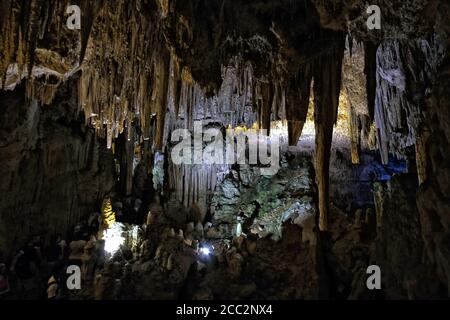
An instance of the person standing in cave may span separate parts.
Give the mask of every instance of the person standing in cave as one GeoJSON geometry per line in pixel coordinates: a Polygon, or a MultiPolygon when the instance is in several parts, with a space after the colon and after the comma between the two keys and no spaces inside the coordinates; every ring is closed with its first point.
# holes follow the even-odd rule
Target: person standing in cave
{"type": "Polygon", "coordinates": [[[81,230],[81,226],[82,225],[78,224],[74,227],[73,232],[73,238],[78,240],[82,235],[81,230]]]}
{"type": "Polygon", "coordinates": [[[82,266],[81,270],[82,274],[82,279],[87,282],[90,283],[94,280],[95,272],[97,261],[96,244],[96,240],[92,239],[85,245],[84,250],[84,252],[81,258],[82,258],[82,266]]]}
{"type": "Polygon", "coordinates": [[[49,264],[49,268],[51,269],[56,263],[64,260],[66,256],[66,249],[67,245],[66,241],[62,239],[62,235],[61,234],[57,234],[57,235],[51,238],[50,244],[47,250],[46,251],[47,260],[49,264]]]}
{"type": "Polygon", "coordinates": [[[79,223],[80,227],[80,229],[81,239],[87,242],[88,240],[89,242],[91,234],[90,232],[90,228],[88,224],[88,221],[84,219],[79,223]]]}
{"type": "Polygon", "coordinates": [[[39,257],[36,249],[34,245],[34,241],[30,241],[25,247],[18,251],[14,259],[11,267],[11,271],[17,276],[18,282],[18,291],[25,299],[29,298],[33,299],[38,297],[39,285],[38,274],[38,268],[40,264],[39,257]]]}
{"type": "Polygon", "coordinates": [[[97,212],[95,212],[91,214],[88,221],[89,227],[89,229],[91,236],[94,235],[97,237],[97,235],[100,229],[101,218],[101,214],[97,212]]]}
{"type": "Polygon", "coordinates": [[[53,267],[51,274],[51,275],[47,283],[47,299],[50,300],[57,300],[60,296],[60,283],[59,279],[60,269],[58,263],[53,267]]]}
{"type": "Polygon", "coordinates": [[[82,265],[82,257],[85,245],[88,242],[79,237],[76,237],[69,245],[70,251],[69,260],[69,264],[74,265],[81,267],[82,265]]]}
{"type": "Polygon", "coordinates": [[[104,268],[106,261],[105,241],[103,240],[98,240],[96,243],[94,251],[94,259],[95,257],[93,270],[94,276],[94,280],[96,276],[96,275],[101,272],[104,268]]]}

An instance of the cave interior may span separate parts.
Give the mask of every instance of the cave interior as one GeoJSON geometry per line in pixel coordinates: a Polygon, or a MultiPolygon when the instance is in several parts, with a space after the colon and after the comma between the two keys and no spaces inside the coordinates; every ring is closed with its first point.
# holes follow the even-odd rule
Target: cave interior
{"type": "Polygon", "coordinates": [[[0,300],[31,299],[123,300],[308,300],[449,299],[450,289],[450,3],[446,0],[373,0],[370,9],[364,0],[96,0],[1,0],[0,11],[0,300]],[[66,288],[67,266],[80,266],[82,288],[66,288]],[[374,267],[381,273],[371,288],[368,270],[374,267]]]}

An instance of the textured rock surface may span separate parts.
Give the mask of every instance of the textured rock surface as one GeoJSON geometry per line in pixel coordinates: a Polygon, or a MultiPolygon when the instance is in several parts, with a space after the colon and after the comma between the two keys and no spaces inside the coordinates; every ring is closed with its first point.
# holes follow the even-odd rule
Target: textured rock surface
{"type": "Polygon", "coordinates": [[[315,202],[315,185],[313,180],[311,164],[305,159],[293,158],[286,166],[279,171],[277,175],[270,177],[259,176],[257,167],[250,167],[241,171],[233,171],[217,188],[212,200],[212,222],[215,229],[227,231],[223,233],[219,233],[221,238],[234,236],[239,217],[244,227],[244,233],[253,233],[263,238],[270,237],[274,240],[281,240],[283,224],[287,222],[295,224],[305,229],[304,239],[311,240],[312,245],[316,243],[316,237],[314,233],[315,221],[317,210],[315,202]],[[248,171],[253,178],[248,180],[248,171]]]}
{"type": "Polygon", "coordinates": [[[430,275],[429,261],[425,253],[424,243],[422,237],[420,215],[416,205],[414,197],[417,186],[417,178],[413,175],[397,175],[387,185],[377,184],[377,196],[380,200],[377,204],[379,219],[379,238],[377,244],[377,260],[384,272],[383,283],[385,296],[389,299],[426,299],[430,297],[445,294],[445,292],[438,292],[444,287],[430,275]]]}
{"type": "MultiPolygon", "coordinates": [[[[33,1],[4,0],[0,6],[0,105],[1,163],[0,245],[13,249],[33,233],[65,231],[83,215],[94,209],[114,186],[114,159],[119,180],[115,183],[118,196],[131,201],[144,197],[143,212],[157,193],[168,203],[177,202],[191,209],[179,209],[181,222],[188,214],[200,220],[208,216],[209,201],[216,187],[230,171],[228,167],[175,167],[168,161],[170,133],[177,127],[192,130],[195,119],[221,128],[241,126],[270,129],[273,121],[286,121],[290,144],[295,145],[305,125],[312,86],[314,95],[315,162],[320,230],[331,232],[329,247],[345,274],[335,276],[339,295],[346,297],[352,282],[359,281],[344,271],[352,266],[341,244],[357,242],[359,233],[346,230],[345,241],[340,243],[333,230],[342,213],[330,208],[330,194],[342,184],[351,185],[355,176],[357,182],[335,197],[339,202],[362,184],[362,179],[370,178],[361,190],[368,192],[374,172],[383,175],[390,167],[383,168],[364,152],[377,146],[385,165],[395,156],[404,160],[409,173],[417,176],[418,183],[406,188],[395,178],[378,206],[387,214],[397,201],[403,215],[397,219],[386,215],[385,229],[380,235],[380,261],[392,260],[397,251],[407,251],[412,270],[418,262],[418,251],[408,251],[407,243],[413,241],[417,250],[424,247],[424,274],[435,273],[441,286],[448,289],[450,281],[449,223],[449,175],[450,123],[448,91],[449,83],[449,4],[446,0],[372,1],[382,9],[382,30],[367,30],[366,0],[262,1],[182,0],[80,1],[82,12],[82,30],[73,32],[65,27],[67,1],[33,1]],[[346,94],[350,144],[344,157],[332,150],[332,141],[337,135],[334,127],[339,117],[338,106],[346,94]],[[350,168],[350,163],[363,165],[363,170],[350,168]],[[399,244],[389,251],[386,241],[399,244]],[[346,176],[332,171],[344,167],[346,176]],[[403,232],[408,228],[414,230],[413,235],[403,232]],[[345,33],[351,35],[344,46],[345,33]],[[417,209],[412,203],[417,194],[417,209]]],[[[257,210],[262,225],[255,224],[253,229],[281,238],[283,215],[302,220],[297,211],[310,211],[312,200],[298,190],[283,189],[291,183],[279,175],[272,183],[259,179],[254,188],[260,194],[252,196],[253,172],[244,170],[225,180],[216,191],[220,199],[214,202],[216,225],[206,233],[229,236],[233,231],[236,215],[252,216],[257,210]]],[[[402,279],[398,260],[391,265],[387,296],[418,297],[427,295],[422,285],[411,280],[418,271],[414,269],[402,279]]],[[[237,250],[228,257],[233,276],[239,274],[245,261],[244,253],[237,250]]],[[[245,296],[252,296],[256,284],[249,281],[245,296]]],[[[366,263],[368,258],[362,254],[356,260],[366,263]]],[[[370,195],[357,201],[366,203],[370,195]]]]}
{"type": "Polygon", "coordinates": [[[49,106],[42,106],[36,99],[26,104],[20,92],[24,90],[24,85],[19,86],[13,91],[0,93],[0,103],[5,109],[1,116],[1,148],[0,159],[2,163],[0,171],[2,177],[0,187],[3,195],[0,205],[1,232],[0,237],[1,247],[7,249],[9,253],[25,243],[32,234],[54,235],[58,232],[66,232],[84,217],[94,211],[99,210],[98,205],[114,186],[113,155],[103,145],[91,129],[84,127],[83,118],[77,111],[76,99],[66,97],[77,97],[76,88],[73,82],[68,82],[55,98],[54,102],[49,106]]]}
{"type": "Polygon", "coordinates": [[[449,228],[450,224],[449,219],[449,163],[448,152],[450,145],[450,124],[449,101],[447,92],[450,79],[449,74],[450,66],[448,52],[450,41],[450,30],[446,21],[450,10],[448,3],[440,3],[439,10],[438,24],[440,28],[440,34],[443,40],[447,54],[437,70],[439,70],[432,96],[427,105],[428,114],[426,126],[430,131],[430,135],[425,144],[426,148],[420,155],[426,159],[426,174],[428,178],[420,188],[418,196],[418,204],[421,216],[422,232],[425,242],[428,256],[435,267],[441,281],[448,289],[450,277],[448,247],[449,228]]]}

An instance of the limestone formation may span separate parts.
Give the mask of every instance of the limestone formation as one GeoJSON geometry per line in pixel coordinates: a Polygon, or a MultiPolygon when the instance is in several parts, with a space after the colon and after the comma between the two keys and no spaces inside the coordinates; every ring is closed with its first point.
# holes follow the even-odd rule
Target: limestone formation
{"type": "Polygon", "coordinates": [[[368,28],[367,0],[322,0],[238,1],[210,0],[130,0],[76,1],[81,11],[81,28],[68,28],[68,0],[1,0],[0,11],[0,252],[9,260],[28,243],[44,248],[57,233],[73,242],[72,259],[83,261],[83,280],[93,284],[79,295],[97,299],[166,299],[197,298],[239,299],[386,298],[391,299],[447,298],[450,291],[450,203],[450,124],[449,92],[450,82],[450,5],[447,0],[374,1],[382,10],[382,28],[368,28]],[[118,220],[145,225],[124,241],[106,265],[105,242],[84,244],[86,219],[100,210],[103,217],[102,229],[109,229],[118,220]],[[384,276],[382,293],[370,293],[361,285],[365,265],[381,264],[384,276]],[[179,129],[192,138],[195,164],[177,163],[171,155],[180,142],[179,129]],[[253,130],[265,130],[261,139],[240,149],[230,130],[240,133],[238,140],[253,130]],[[226,152],[227,161],[208,164],[202,156],[214,146],[226,152]],[[250,163],[255,154],[267,156],[281,155],[274,163],[250,163]],[[263,153],[260,140],[267,139],[272,147],[280,141],[280,150],[263,153]],[[273,176],[262,175],[270,164],[281,168],[273,176]],[[204,130],[219,133],[207,142],[204,130]]]}

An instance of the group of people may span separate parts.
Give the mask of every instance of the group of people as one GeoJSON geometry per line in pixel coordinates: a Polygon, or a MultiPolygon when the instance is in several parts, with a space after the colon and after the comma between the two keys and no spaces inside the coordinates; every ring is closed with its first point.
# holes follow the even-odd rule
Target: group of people
{"type": "Polygon", "coordinates": [[[76,266],[80,267],[83,281],[89,282],[95,280],[95,274],[101,271],[105,263],[104,241],[98,239],[101,222],[101,215],[93,212],[88,219],[80,222],[74,229],[68,242],[61,234],[53,236],[48,242],[41,236],[33,236],[27,244],[18,250],[11,261],[7,262],[0,251],[0,299],[61,299],[70,298],[71,292],[67,289],[66,282],[68,277],[67,270],[68,266],[76,266]]]}

